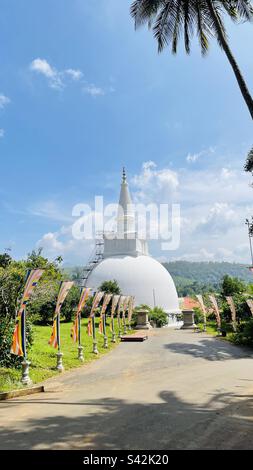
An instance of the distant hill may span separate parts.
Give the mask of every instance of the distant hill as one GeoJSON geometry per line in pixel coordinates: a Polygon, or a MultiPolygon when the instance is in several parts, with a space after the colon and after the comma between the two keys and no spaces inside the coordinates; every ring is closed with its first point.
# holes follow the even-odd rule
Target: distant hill
{"type": "Polygon", "coordinates": [[[172,262],[163,263],[164,267],[168,270],[173,278],[177,288],[179,296],[193,295],[195,293],[205,292],[208,290],[215,290],[219,289],[222,279],[226,273],[230,276],[239,278],[247,283],[253,283],[253,273],[250,272],[247,265],[224,262],[199,262],[177,261],[172,262]]]}

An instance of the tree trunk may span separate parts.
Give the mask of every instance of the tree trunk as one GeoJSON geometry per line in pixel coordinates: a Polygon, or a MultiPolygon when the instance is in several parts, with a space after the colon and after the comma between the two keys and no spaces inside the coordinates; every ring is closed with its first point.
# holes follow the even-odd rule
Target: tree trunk
{"type": "Polygon", "coordinates": [[[220,22],[213,5],[211,0],[207,0],[207,2],[211,16],[215,24],[219,39],[223,49],[226,54],[229,61],[233,69],[235,75],[242,94],[247,105],[252,118],[253,120],[253,100],[242,74],[234,57],[228,44],[225,36],[220,24],[220,22]]]}

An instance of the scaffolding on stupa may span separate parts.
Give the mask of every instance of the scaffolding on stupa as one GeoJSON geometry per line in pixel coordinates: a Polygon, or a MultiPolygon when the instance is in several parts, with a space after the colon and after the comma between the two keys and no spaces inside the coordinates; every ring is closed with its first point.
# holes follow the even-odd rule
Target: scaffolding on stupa
{"type": "Polygon", "coordinates": [[[97,236],[96,237],[95,246],[88,261],[86,266],[84,268],[83,272],[83,276],[81,279],[80,285],[85,288],[89,277],[94,269],[100,262],[103,258],[104,248],[104,235],[101,231],[95,235],[97,236]]]}

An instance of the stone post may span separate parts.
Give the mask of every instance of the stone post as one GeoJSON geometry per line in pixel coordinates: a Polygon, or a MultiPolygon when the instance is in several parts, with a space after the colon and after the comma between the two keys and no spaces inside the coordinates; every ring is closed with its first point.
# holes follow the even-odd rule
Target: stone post
{"type": "Polygon", "coordinates": [[[57,364],[56,368],[59,372],[63,372],[64,371],[63,360],[62,362],[63,354],[63,353],[59,351],[57,354],[57,364]]]}
{"type": "Polygon", "coordinates": [[[183,315],[183,324],[182,329],[191,329],[193,330],[197,328],[196,323],[195,325],[194,315],[194,311],[192,310],[184,310],[182,311],[183,315]]]}
{"type": "Polygon", "coordinates": [[[21,380],[22,384],[28,386],[32,384],[32,381],[29,376],[29,367],[31,363],[25,359],[24,360],[22,363],[22,376],[21,380]]]}
{"type": "Polygon", "coordinates": [[[106,350],[108,347],[108,339],[107,335],[104,335],[104,342],[103,346],[106,350]]]}
{"type": "Polygon", "coordinates": [[[79,347],[78,345],[78,359],[82,362],[84,362],[83,349],[84,348],[80,345],[79,347]]]}
{"type": "Polygon", "coordinates": [[[147,330],[152,329],[152,326],[150,324],[148,317],[149,311],[144,309],[137,311],[137,324],[135,328],[135,329],[140,330],[147,330]]]}
{"type": "Polygon", "coordinates": [[[97,341],[95,340],[93,340],[93,353],[97,355],[98,353],[97,345],[97,341]]]}

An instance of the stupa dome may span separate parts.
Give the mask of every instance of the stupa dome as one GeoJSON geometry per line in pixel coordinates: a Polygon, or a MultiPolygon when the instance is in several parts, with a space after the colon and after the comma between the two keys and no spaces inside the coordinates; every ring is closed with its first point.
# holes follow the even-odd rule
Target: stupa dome
{"type": "Polygon", "coordinates": [[[107,258],[101,261],[92,272],[87,281],[87,286],[96,290],[105,280],[116,280],[120,286],[121,290],[124,295],[131,295],[135,296],[135,305],[146,304],[151,307],[157,306],[162,307],[168,314],[180,313],[178,297],[176,289],[172,278],[168,271],[156,260],[148,255],[132,256],[126,256],[122,255],[107,258]]]}

